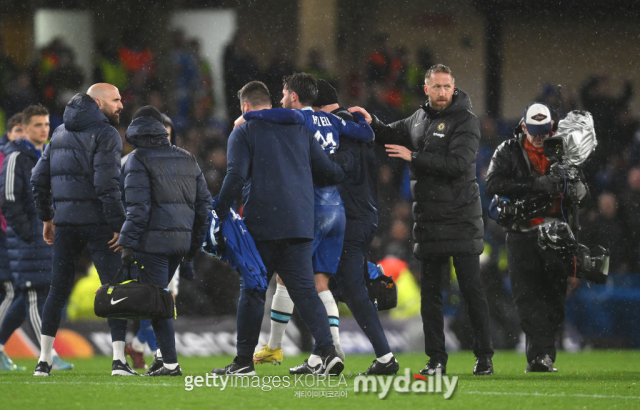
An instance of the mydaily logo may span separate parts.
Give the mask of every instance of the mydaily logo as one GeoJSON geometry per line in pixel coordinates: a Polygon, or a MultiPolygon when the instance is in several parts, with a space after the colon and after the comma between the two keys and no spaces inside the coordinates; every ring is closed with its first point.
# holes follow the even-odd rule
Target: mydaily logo
{"type": "Polygon", "coordinates": [[[361,392],[366,393],[370,392],[377,393],[380,399],[386,398],[392,388],[396,393],[443,393],[445,399],[449,399],[454,392],[458,381],[458,376],[449,377],[442,375],[441,370],[436,370],[436,374],[432,376],[424,376],[416,373],[412,378],[409,368],[405,368],[404,375],[392,377],[388,376],[356,376],[354,380],[354,392],[361,392]]]}

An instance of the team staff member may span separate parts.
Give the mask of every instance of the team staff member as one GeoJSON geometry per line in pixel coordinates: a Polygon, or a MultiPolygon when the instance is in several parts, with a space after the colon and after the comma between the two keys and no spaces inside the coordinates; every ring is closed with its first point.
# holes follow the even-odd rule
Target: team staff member
{"type": "MultiPolygon", "coordinates": [[[[338,184],[345,176],[341,167],[329,159],[310,131],[303,124],[283,125],[256,119],[236,127],[229,138],[227,171],[216,211],[221,221],[225,218],[235,198],[244,190],[244,220],[267,270],[269,282],[275,270],[287,287],[292,300],[316,341],[313,353],[321,357],[320,363],[313,369],[315,374],[339,374],[344,366],[335,349],[327,318],[327,312],[316,290],[312,264],[312,253],[314,233],[314,182],[322,186],[338,184]]],[[[252,357],[259,338],[264,309],[266,291],[242,288],[238,304],[237,355],[231,364],[222,369],[213,369],[214,374],[255,375],[252,357]]],[[[271,97],[266,85],[257,81],[251,81],[238,92],[243,114],[248,111],[271,109],[271,97]]]]}
{"type": "MultiPolygon", "coordinates": [[[[31,179],[34,199],[39,218],[43,221],[43,237],[48,244],[53,245],[53,267],[50,291],[43,310],[42,325],[41,353],[34,376],[48,376],[51,369],[53,343],[60,323],[62,312],[72,290],[76,269],[76,260],[83,249],[87,246],[102,283],[108,283],[121,265],[120,257],[109,248],[115,248],[125,216],[118,183],[122,148],[122,141],[118,132],[113,126],[119,124],[119,117],[123,107],[118,89],[111,84],[97,83],[90,87],[86,94],[77,94],[68,102],[63,115],[63,124],[57,127],[42,156],[34,168],[31,179]]],[[[108,319],[113,345],[112,375],[137,375],[127,363],[124,354],[126,327],[126,319],[108,319]]]]}
{"type": "MultiPolygon", "coordinates": [[[[339,192],[344,204],[346,219],[344,242],[337,273],[334,277],[342,299],[346,303],[360,327],[371,343],[377,358],[363,375],[383,375],[394,374],[399,370],[399,365],[391,350],[376,311],[369,298],[363,274],[363,264],[369,245],[377,230],[378,223],[377,162],[373,143],[367,143],[345,138],[341,140],[338,152],[347,151],[353,153],[355,160],[355,167],[338,187],[339,192]]],[[[318,83],[318,96],[314,105],[318,110],[333,114],[347,121],[353,121],[352,115],[344,108],[339,105],[336,89],[327,82],[319,78],[318,83]]]]}
{"type": "Polygon", "coordinates": [[[442,308],[442,282],[449,270],[449,258],[452,257],[461,292],[468,306],[474,338],[474,353],[477,358],[473,373],[477,375],[493,375],[493,351],[490,330],[488,305],[479,277],[479,256],[483,250],[483,225],[479,190],[476,180],[475,160],[480,138],[479,120],[471,111],[471,101],[467,94],[455,87],[453,75],[448,67],[438,63],[426,72],[424,89],[429,101],[408,118],[386,125],[359,107],[354,107],[349,111],[360,111],[369,119],[376,134],[376,141],[385,145],[390,157],[401,158],[410,163],[414,224],[415,255],[421,262],[421,310],[425,339],[425,350],[430,359],[421,373],[431,375],[439,368],[445,374],[448,356],[445,350],[444,327],[442,308]]]}
{"type": "MultiPolygon", "coordinates": [[[[162,114],[153,106],[145,106],[138,110],[126,133],[126,139],[135,149],[130,155],[125,165],[124,191],[126,200],[127,216],[121,231],[117,250],[122,249],[122,260],[124,265],[131,265],[135,259],[139,270],[138,275],[140,281],[153,283],[165,288],[183,259],[192,260],[202,244],[206,229],[206,220],[210,212],[212,200],[203,175],[194,156],[186,151],[171,144],[168,139],[169,134],[162,122],[162,114]]],[[[148,376],[181,376],[182,372],[177,360],[175,345],[175,336],[172,319],[152,319],[152,323],[164,365],[148,372],[148,376]]]]}
{"type": "Polygon", "coordinates": [[[538,244],[537,225],[544,222],[561,221],[559,199],[552,198],[562,193],[563,183],[559,178],[549,174],[551,164],[543,154],[543,142],[552,132],[552,113],[545,104],[533,103],[526,107],[522,123],[516,130],[514,137],[502,143],[496,150],[491,160],[487,177],[487,193],[492,196],[496,194],[511,200],[539,197],[546,197],[550,205],[555,201],[556,205],[535,219],[518,221],[507,228],[506,243],[508,266],[514,300],[521,325],[526,337],[526,372],[556,372],[554,365],[556,354],[555,342],[564,320],[567,279],[572,261],[563,260],[556,252],[545,252],[538,244]]]}

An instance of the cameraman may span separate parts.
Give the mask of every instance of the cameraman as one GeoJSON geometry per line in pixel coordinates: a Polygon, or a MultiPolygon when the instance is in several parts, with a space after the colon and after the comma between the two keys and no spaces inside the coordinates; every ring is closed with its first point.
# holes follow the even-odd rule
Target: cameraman
{"type": "Polygon", "coordinates": [[[526,372],[557,372],[554,363],[556,356],[555,342],[564,320],[567,279],[573,268],[573,261],[555,252],[546,252],[537,243],[537,226],[544,222],[563,221],[563,216],[571,217],[570,212],[561,210],[561,206],[569,205],[567,200],[561,201],[564,184],[562,176],[550,175],[550,162],[543,154],[543,140],[553,134],[552,128],[557,128],[557,122],[546,105],[534,102],[525,109],[524,117],[514,133],[514,138],[505,141],[496,149],[490,164],[487,177],[487,191],[490,196],[508,197],[511,202],[524,199],[526,208],[535,210],[526,216],[510,222],[506,228],[506,244],[509,272],[514,300],[522,329],[526,336],[526,353],[527,363],[526,372]]]}

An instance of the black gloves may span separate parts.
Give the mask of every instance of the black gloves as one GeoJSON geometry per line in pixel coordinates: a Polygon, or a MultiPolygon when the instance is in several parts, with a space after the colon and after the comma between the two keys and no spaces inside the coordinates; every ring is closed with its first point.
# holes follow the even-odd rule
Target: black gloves
{"type": "Polygon", "coordinates": [[[134,257],[133,250],[132,248],[124,247],[122,251],[121,259],[124,266],[130,266],[134,261],[134,257]]]}
{"type": "Polygon", "coordinates": [[[199,246],[194,246],[192,245],[187,255],[183,257],[182,265],[183,264],[189,264],[194,260],[195,256],[200,248],[199,246]]]}
{"type": "Polygon", "coordinates": [[[545,192],[551,195],[556,195],[562,193],[563,188],[564,184],[562,179],[558,177],[549,175],[544,175],[534,179],[533,184],[533,188],[536,190],[545,192]]]}

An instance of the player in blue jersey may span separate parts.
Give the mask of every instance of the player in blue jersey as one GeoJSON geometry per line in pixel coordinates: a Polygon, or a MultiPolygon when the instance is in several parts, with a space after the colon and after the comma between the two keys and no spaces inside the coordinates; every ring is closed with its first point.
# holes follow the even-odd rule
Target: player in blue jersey
{"type": "MultiPolygon", "coordinates": [[[[340,137],[346,137],[365,142],[371,142],[375,136],[363,117],[358,117],[358,123],[348,122],[330,113],[316,112],[311,107],[317,96],[317,82],[310,74],[296,73],[284,79],[283,90],[282,109],[277,109],[248,112],[243,115],[246,120],[257,118],[271,122],[304,124],[314,135],[327,154],[334,154],[339,145],[340,137]]],[[[344,361],[344,353],[340,347],[339,336],[339,316],[337,304],[329,288],[329,276],[336,274],[342,251],[346,221],[343,202],[336,186],[320,187],[315,186],[315,222],[313,252],[313,264],[315,276],[316,289],[326,308],[334,344],[339,355],[344,361]]],[[[282,281],[278,278],[278,286],[272,302],[271,313],[271,331],[269,343],[254,354],[254,363],[281,363],[283,356],[281,346],[286,326],[291,317],[294,305],[282,281]]],[[[311,374],[320,361],[320,357],[312,354],[302,365],[289,369],[292,374],[311,374]]]]}

